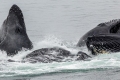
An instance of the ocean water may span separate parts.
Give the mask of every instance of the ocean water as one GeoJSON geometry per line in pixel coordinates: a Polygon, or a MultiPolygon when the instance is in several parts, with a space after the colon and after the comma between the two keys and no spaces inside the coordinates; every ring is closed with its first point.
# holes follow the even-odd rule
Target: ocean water
{"type": "Polygon", "coordinates": [[[106,54],[99,55],[92,58],[91,60],[87,61],[79,61],[63,62],[57,63],[59,62],[47,63],[34,63],[36,64],[28,63],[22,63],[20,62],[23,57],[33,51],[37,49],[49,47],[55,47],[53,46],[61,47],[70,51],[74,54],[75,54],[80,50],[89,54],[89,53],[85,47],[81,48],[76,47],[76,45],[82,35],[83,35],[88,31],[96,26],[100,23],[120,18],[120,0],[8,0],[1,0],[0,5],[0,24],[2,25],[3,22],[7,16],[10,8],[13,4],[17,4],[21,9],[24,15],[27,32],[30,39],[33,43],[34,47],[32,50],[28,51],[22,51],[13,57],[8,57],[5,52],[0,52],[0,80],[119,80],[120,78],[120,53],[106,54]],[[8,59],[12,59],[17,61],[19,62],[7,62],[8,59]]]}

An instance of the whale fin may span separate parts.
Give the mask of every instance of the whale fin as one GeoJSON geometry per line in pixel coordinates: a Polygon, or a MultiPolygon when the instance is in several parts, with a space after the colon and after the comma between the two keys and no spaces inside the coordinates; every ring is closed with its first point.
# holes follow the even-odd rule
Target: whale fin
{"type": "Polygon", "coordinates": [[[86,44],[89,51],[90,50],[91,51],[93,55],[95,55],[99,53],[103,53],[116,52],[120,51],[120,37],[118,35],[114,35],[113,34],[109,35],[102,35],[89,37],[88,36],[86,44]]]}

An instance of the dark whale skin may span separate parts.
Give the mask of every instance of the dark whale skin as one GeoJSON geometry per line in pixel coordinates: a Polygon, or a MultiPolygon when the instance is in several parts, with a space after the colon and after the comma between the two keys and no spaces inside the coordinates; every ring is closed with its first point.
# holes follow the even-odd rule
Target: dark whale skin
{"type": "Polygon", "coordinates": [[[20,50],[24,49],[28,50],[26,49],[31,49],[33,48],[32,43],[29,38],[26,32],[26,29],[23,15],[21,9],[16,5],[14,5],[10,8],[9,13],[7,19],[4,21],[2,27],[1,25],[0,34],[0,50],[5,51],[6,51],[6,52],[8,56],[12,56],[18,53],[18,51],[22,51],[20,50]]]}
{"type": "Polygon", "coordinates": [[[88,37],[94,36],[98,36],[102,34],[106,35],[111,34],[120,34],[120,19],[114,19],[116,20],[112,20],[108,22],[98,24],[97,27],[96,27],[89,31],[81,37],[77,44],[78,47],[85,46],[86,45],[86,41],[88,37]]]}

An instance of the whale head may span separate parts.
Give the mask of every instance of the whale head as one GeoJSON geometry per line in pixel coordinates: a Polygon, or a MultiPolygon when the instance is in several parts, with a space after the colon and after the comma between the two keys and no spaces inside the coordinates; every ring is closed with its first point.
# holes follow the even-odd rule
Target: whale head
{"type": "Polygon", "coordinates": [[[23,15],[21,10],[18,6],[14,4],[11,8],[10,7],[9,13],[6,20],[4,21],[2,26],[0,30],[0,50],[8,52],[7,53],[7,55],[13,55],[19,53],[17,52],[23,49],[23,48],[28,49],[32,49],[33,45],[32,47],[32,43],[29,38],[26,32],[26,29],[23,15]]]}

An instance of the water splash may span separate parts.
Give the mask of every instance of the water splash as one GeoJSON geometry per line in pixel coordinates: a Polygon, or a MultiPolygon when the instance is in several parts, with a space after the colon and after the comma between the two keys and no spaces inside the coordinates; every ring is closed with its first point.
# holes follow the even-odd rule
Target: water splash
{"type": "Polygon", "coordinates": [[[120,66],[120,53],[110,54],[102,54],[92,58],[90,61],[77,61],[63,62],[43,63],[34,63],[36,64],[29,63],[25,62],[27,63],[22,63],[20,62],[24,56],[37,49],[43,48],[56,47],[54,46],[59,47],[60,47],[70,51],[74,54],[75,54],[80,50],[86,52],[87,52],[87,49],[85,47],[81,48],[76,48],[73,43],[76,43],[74,42],[69,42],[65,43],[67,42],[61,40],[54,36],[46,36],[44,39],[38,42],[34,43],[34,49],[33,49],[29,51],[24,51],[24,50],[20,52],[16,55],[13,57],[8,57],[5,52],[0,51],[0,77],[4,77],[17,76],[24,76],[39,75],[47,73],[58,72],[69,72],[88,70],[101,68],[105,69],[103,68],[119,68],[120,66]],[[7,61],[8,59],[12,59],[16,61],[20,61],[18,62],[9,62],[7,61]]]}

